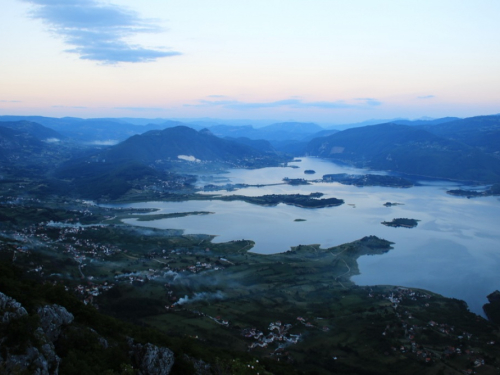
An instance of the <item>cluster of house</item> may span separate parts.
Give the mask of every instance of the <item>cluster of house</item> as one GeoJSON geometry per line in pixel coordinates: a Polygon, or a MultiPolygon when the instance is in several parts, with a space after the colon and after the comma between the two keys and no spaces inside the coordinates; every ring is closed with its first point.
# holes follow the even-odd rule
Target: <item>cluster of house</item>
{"type": "MultiPolygon", "coordinates": [[[[431,298],[431,295],[421,292],[411,290],[413,289],[398,287],[388,295],[382,294],[382,298],[386,298],[392,303],[392,307],[396,310],[401,302],[406,299],[414,301],[421,299],[427,300],[431,298]]],[[[372,292],[368,296],[373,297],[372,292]]]]}
{"type": "MultiPolygon", "coordinates": [[[[6,208],[11,207],[13,207],[28,204],[37,203],[41,203],[42,201],[41,199],[32,197],[22,196],[18,196],[2,195],[4,196],[0,196],[0,204],[4,205],[6,208]]],[[[14,190],[18,191],[25,188],[25,186],[24,185],[20,185],[14,190]]],[[[13,189],[8,189],[11,190],[13,189]]]]}
{"type": "Polygon", "coordinates": [[[93,298],[98,296],[102,293],[109,290],[114,287],[114,284],[109,284],[107,281],[101,284],[97,284],[90,282],[86,286],[79,284],[74,289],[75,293],[82,298],[84,304],[93,304],[93,298]]]}
{"type": "MultiPolygon", "coordinates": [[[[406,288],[399,287],[389,294],[382,294],[381,297],[390,301],[393,308],[399,321],[399,325],[404,331],[404,341],[409,344],[403,344],[398,348],[392,346],[392,351],[403,353],[414,353],[417,359],[426,363],[430,363],[436,358],[450,358],[458,356],[465,356],[471,360],[476,368],[485,365],[484,359],[476,354],[465,345],[463,347],[451,346],[447,346],[442,350],[426,348],[415,341],[416,336],[421,333],[428,330],[432,330],[442,335],[447,336],[455,342],[468,342],[472,337],[471,333],[464,331],[456,332],[456,328],[446,323],[441,323],[431,320],[424,326],[414,325],[408,323],[407,319],[413,319],[412,314],[408,311],[401,311],[400,305],[405,299],[409,299],[413,301],[424,300],[424,308],[429,306],[428,300],[432,297],[425,293],[406,288]]],[[[391,325],[387,325],[381,335],[385,336],[394,330],[391,325]]],[[[475,372],[468,368],[464,373],[471,374],[475,372]]],[[[369,297],[375,297],[374,293],[370,290],[369,297]]],[[[496,342],[490,341],[494,344],[496,342]]]]}
{"type": "Polygon", "coordinates": [[[117,275],[114,277],[116,281],[126,281],[131,284],[138,283],[143,283],[161,276],[161,272],[157,270],[151,269],[146,270],[134,272],[132,273],[128,273],[117,275]]]}
{"type": "MultiPolygon", "coordinates": [[[[180,175],[164,170],[162,178],[150,178],[146,184],[137,184],[133,186],[134,189],[157,192],[165,192],[170,191],[174,189],[181,189],[193,182],[193,178],[189,176],[180,175]]],[[[170,163],[171,161],[162,159],[154,162],[155,165],[159,167],[165,163],[170,163]]]]}
{"type": "Polygon", "coordinates": [[[70,253],[77,262],[81,264],[85,260],[87,256],[95,257],[102,256],[110,256],[120,251],[119,249],[110,247],[97,243],[95,243],[88,239],[80,239],[75,236],[80,235],[85,231],[97,229],[92,226],[87,227],[79,226],[59,226],[51,222],[41,222],[40,224],[25,227],[14,234],[16,238],[26,243],[36,244],[40,241],[47,243],[57,244],[62,246],[63,252],[70,253]],[[53,240],[46,231],[49,227],[51,231],[57,230],[57,237],[53,240]]]}
{"type": "Polygon", "coordinates": [[[268,328],[269,332],[266,336],[262,331],[257,330],[256,328],[246,329],[242,332],[243,336],[247,338],[252,338],[256,341],[249,345],[249,350],[257,347],[267,348],[270,343],[276,342],[292,344],[297,344],[301,336],[301,335],[290,334],[289,331],[292,326],[291,324],[282,324],[280,321],[270,323],[268,328]]]}

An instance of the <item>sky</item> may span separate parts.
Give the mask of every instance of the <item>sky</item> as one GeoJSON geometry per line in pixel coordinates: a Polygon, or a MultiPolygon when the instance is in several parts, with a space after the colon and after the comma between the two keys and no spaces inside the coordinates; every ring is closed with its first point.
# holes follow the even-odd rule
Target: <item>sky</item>
{"type": "Polygon", "coordinates": [[[208,118],[316,122],[322,124],[347,124],[372,119],[462,117],[500,113],[500,0],[490,0],[190,0],[3,0],[0,15],[0,115],[37,115],[57,117],[71,116],[76,117],[208,118]]]}

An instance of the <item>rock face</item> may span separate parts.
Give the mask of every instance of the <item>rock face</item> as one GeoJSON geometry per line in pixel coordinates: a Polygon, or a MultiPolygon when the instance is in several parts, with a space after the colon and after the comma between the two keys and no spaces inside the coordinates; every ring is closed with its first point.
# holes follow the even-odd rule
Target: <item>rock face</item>
{"type": "Polygon", "coordinates": [[[11,375],[22,373],[29,373],[35,375],[59,375],[59,368],[60,358],[55,353],[52,346],[50,344],[42,345],[42,350],[32,346],[27,348],[24,354],[18,355],[14,355],[8,354],[5,359],[0,357],[0,370],[2,374],[11,375]]]}
{"type": "Polygon", "coordinates": [[[28,315],[26,309],[22,307],[20,303],[13,299],[0,292],[0,323],[9,323],[12,319],[16,319],[22,316],[28,315]]]}
{"type": "MultiPolygon", "coordinates": [[[[4,357],[0,356],[0,372],[3,374],[16,374],[25,372],[36,375],[58,375],[59,371],[59,365],[61,360],[55,352],[54,343],[60,335],[63,326],[71,323],[74,318],[65,308],[57,305],[48,305],[39,308],[37,312],[40,318],[40,326],[34,330],[33,335],[34,340],[30,341],[25,347],[6,347],[2,353],[4,357]]],[[[26,310],[20,303],[0,292],[0,323],[2,330],[8,328],[9,324],[14,323],[15,320],[29,316],[26,310]]],[[[0,346],[6,341],[6,337],[0,337],[0,346]]]]}
{"type": "Polygon", "coordinates": [[[174,363],[174,354],[170,349],[153,345],[149,343],[144,345],[139,343],[135,344],[133,339],[129,339],[129,345],[131,350],[131,354],[138,366],[140,375],[168,375],[170,372],[174,363]]]}
{"type": "Polygon", "coordinates": [[[40,324],[43,331],[48,339],[52,342],[58,339],[61,332],[63,326],[68,325],[72,323],[74,319],[73,315],[67,311],[63,306],[55,305],[48,305],[38,308],[37,312],[40,317],[40,324]]]}
{"type": "Polygon", "coordinates": [[[500,291],[496,290],[496,291],[492,293],[487,296],[489,303],[483,305],[483,310],[490,321],[491,321],[497,324],[500,324],[500,291]]]}
{"type": "Polygon", "coordinates": [[[212,373],[210,364],[207,363],[200,359],[195,358],[191,357],[186,354],[184,354],[184,359],[190,362],[193,366],[196,372],[192,375],[209,375],[214,374],[212,373]]]}
{"type": "MultiPolygon", "coordinates": [[[[41,306],[37,310],[28,312],[21,304],[12,298],[0,292],[0,375],[30,374],[37,375],[58,375],[62,359],[57,355],[56,348],[61,344],[60,339],[69,337],[69,332],[90,330],[96,337],[103,351],[118,344],[108,343],[107,339],[101,336],[93,328],[74,325],[67,327],[74,322],[74,316],[62,306],[56,304],[41,306]]],[[[150,343],[144,344],[137,343],[130,337],[128,343],[128,351],[138,375],[169,375],[174,363],[174,354],[170,349],[156,346],[150,343]]],[[[205,373],[197,372],[201,375],[205,373]]]]}
{"type": "Polygon", "coordinates": [[[496,302],[500,302],[500,291],[497,290],[487,296],[487,300],[488,299],[490,303],[496,302]]]}

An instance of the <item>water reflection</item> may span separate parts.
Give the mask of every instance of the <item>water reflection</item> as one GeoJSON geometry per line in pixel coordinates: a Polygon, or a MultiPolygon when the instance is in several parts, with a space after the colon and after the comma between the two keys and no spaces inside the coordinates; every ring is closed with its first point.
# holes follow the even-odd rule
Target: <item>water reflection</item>
{"type": "MultiPolygon", "coordinates": [[[[359,261],[361,274],[352,278],[359,285],[388,284],[425,288],[445,295],[466,300],[473,312],[482,313],[481,307],[486,301],[485,296],[500,287],[500,279],[496,276],[500,263],[498,247],[500,234],[497,230],[500,204],[499,200],[493,197],[468,199],[450,196],[445,193],[449,188],[456,188],[457,184],[445,181],[421,181],[422,185],[407,189],[372,187],[361,188],[333,183],[316,183],[298,186],[280,185],[248,188],[230,192],[220,191],[223,195],[305,194],[320,191],[327,197],[343,198],[347,204],[337,207],[318,209],[304,209],[280,204],[276,207],[263,207],[240,202],[198,201],[168,203],[162,202],[148,202],[129,205],[135,207],[157,207],[164,213],[199,211],[212,211],[214,215],[186,217],[145,222],[137,222],[131,219],[125,221],[135,225],[184,230],[186,234],[200,233],[217,235],[215,242],[222,242],[240,239],[250,239],[257,242],[252,251],[260,253],[273,253],[286,251],[292,246],[303,244],[319,244],[323,247],[329,247],[352,241],[367,235],[376,235],[394,242],[394,250],[384,255],[362,257],[359,261]],[[406,217],[420,220],[418,227],[411,229],[386,227],[379,223],[399,217],[406,217]],[[397,206],[387,207],[382,206],[386,201],[403,203],[397,206]]],[[[254,170],[231,170],[213,184],[240,183],[256,185],[280,183],[284,177],[314,179],[332,173],[366,174],[365,170],[357,169],[314,158],[302,158],[301,162],[292,163],[299,168],[269,168],[254,170]],[[317,171],[315,175],[304,175],[305,168],[317,171]]]]}

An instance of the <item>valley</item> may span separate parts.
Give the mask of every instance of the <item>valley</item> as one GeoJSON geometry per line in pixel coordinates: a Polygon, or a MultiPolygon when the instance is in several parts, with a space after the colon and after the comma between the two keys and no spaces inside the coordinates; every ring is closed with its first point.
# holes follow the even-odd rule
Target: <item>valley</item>
{"type": "Polygon", "coordinates": [[[494,358],[500,354],[497,345],[488,345],[499,340],[498,333],[489,322],[469,312],[464,302],[415,288],[380,286],[356,286],[350,278],[359,273],[358,258],[365,255],[376,256],[393,251],[391,242],[372,236],[331,248],[322,248],[318,245],[300,245],[278,254],[263,255],[250,252],[254,243],[245,239],[214,244],[210,235],[187,235],[177,230],[147,229],[108,222],[136,215],[155,216],[148,210],[106,208],[72,201],[73,209],[69,211],[53,201],[50,208],[37,204],[3,206],[2,210],[12,224],[3,229],[0,257],[21,268],[28,279],[62,284],[85,304],[122,320],[151,327],[172,337],[186,340],[197,355],[210,364],[209,353],[203,354],[205,346],[250,354],[255,358],[281,363],[287,371],[329,373],[332,368],[341,373],[364,371],[378,372],[437,373],[444,371],[460,373],[471,367],[486,374],[493,370],[494,358]]]}
{"type": "MultiPolygon", "coordinates": [[[[389,171],[358,168],[352,163],[339,163],[327,158],[303,156],[299,160],[259,142],[220,140],[208,130],[196,131],[175,123],[174,127],[134,136],[116,146],[78,146],[72,153],[70,143],[61,148],[26,137],[29,146],[17,156],[3,159],[0,183],[0,258],[4,267],[15,267],[20,281],[48,287],[44,301],[65,301],[69,312],[91,311],[95,319],[117,319],[114,323],[155,330],[159,336],[148,333],[147,342],[166,342],[174,350],[176,361],[172,374],[181,373],[194,365],[188,358],[195,358],[212,367],[251,363],[265,373],[399,373],[460,374],[467,370],[487,374],[496,372],[500,338],[497,324],[486,320],[482,307],[499,286],[496,275],[500,260],[496,254],[496,185],[475,194],[475,200],[461,198],[475,188],[464,182],[417,177],[389,171]],[[67,303],[67,297],[49,291],[51,286],[60,287],[80,302],[67,303]],[[322,179],[303,178],[317,173],[322,179]]],[[[38,135],[43,129],[24,124],[13,130],[38,135]]],[[[495,303],[490,301],[488,316],[496,316],[495,303]]],[[[5,142],[19,141],[6,131],[5,142]]],[[[28,303],[13,288],[14,297],[28,303]]],[[[65,364],[69,354],[59,350],[65,364]]]]}

